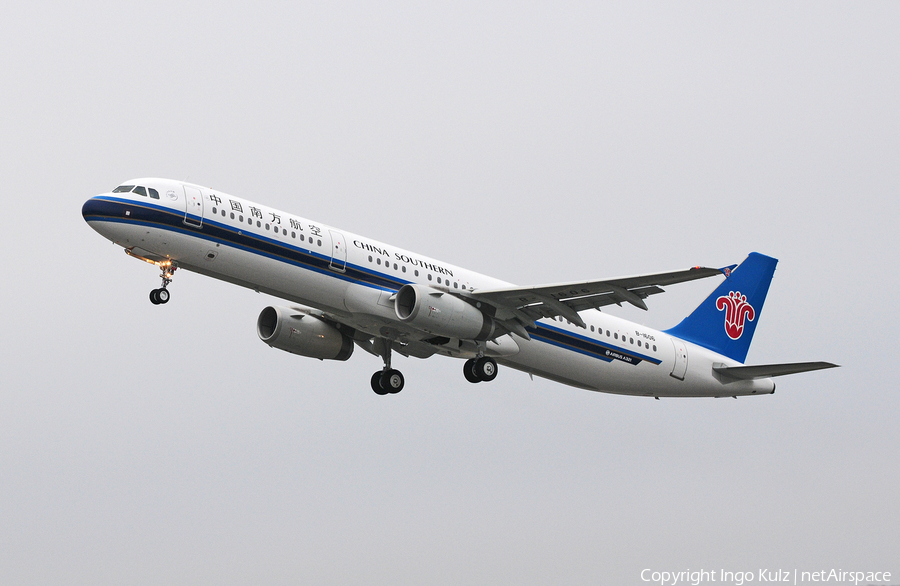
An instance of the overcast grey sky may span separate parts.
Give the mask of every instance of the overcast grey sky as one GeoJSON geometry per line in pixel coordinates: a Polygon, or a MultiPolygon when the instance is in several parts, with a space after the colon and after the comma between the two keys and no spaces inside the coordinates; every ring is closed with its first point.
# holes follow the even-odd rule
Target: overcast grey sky
{"type": "MultiPolygon", "coordinates": [[[[4,350],[0,356],[0,584],[641,584],[640,570],[768,569],[891,571],[900,584],[897,348],[900,155],[900,3],[852,3],[425,3],[87,3],[9,2],[0,7],[0,173],[4,210],[5,283],[0,292],[4,350]],[[79,215],[84,199],[142,175],[187,179],[520,284],[535,284],[736,263],[753,249],[781,259],[747,362],[830,360],[843,368],[780,379],[776,395],[735,400],[654,400],[587,393],[504,369],[491,385],[468,385],[459,361],[398,359],[408,384],[398,396],[378,397],[368,387],[379,360],[360,351],[347,363],[318,362],[270,349],[255,337],[255,316],[273,299],[187,272],[177,273],[168,306],[152,306],[146,294],[159,284],[155,268],[130,259],[91,230],[79,215]]],[[[655,328],[671,327],[714,286],[692,282],[652,298],[649,312],[614,310],[655,328]]]]}

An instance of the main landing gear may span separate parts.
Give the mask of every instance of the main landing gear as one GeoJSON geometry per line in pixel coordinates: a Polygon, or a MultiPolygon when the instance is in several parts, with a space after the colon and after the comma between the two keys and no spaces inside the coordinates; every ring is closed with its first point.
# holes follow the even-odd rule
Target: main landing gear
{"type": "Polygon", "coordinates": [[[405,381],[401,372],[397,370],[389,368],[381,371],[377,371],[372,375],[371,382],[371,386],[374,392],[379,395],[395,394],[400,392],[404,388],[405,381]]]}
{"type": "MultiPolygon", "coordinates": [[[[403,389],[405,383],[403,375],[400,371],[391,368],[391,341],[381,338],[376,338],[373,343],[376,353],[382,357],[385,365],[383,369],[374,373],[371,378],[371,388],[377,395],[397,394],[403,389]]],[[[495,359],[483,355],[467,360],[464,365],[463,372],[466,379],[471,383],[488,382],[494,380],[498,373],[498,367],[495,359]]]]}
{"type": "Polygon", "coordinates": [[[162,269],[160,276],[162,280],[162,284],[161,288],[152,290],[149,295],[150,301],[155,305],[164,304],[168,302],[170,298],[170,294],[166,288],[172,281],[172,277],[177,268],[171,261],[165,261],[154,263],[162,269]]]}
{"type": "Polygon", "coordinates": [[[471,383],[488,382],[493,380],[497,377],[498,370],[496,361],[489,357],[481,356],[481,357],[467,360],[464,364],[463,371],[466,380],[471,383]]]}
{"type": "Polygon", "coordinates": [[[403,388],[405,383],[404,377],[400,371],[391,368],[391,342],[383,338],[378,338],[374,341],[374,345],[380,355],[383,359],[385,365],[383,370],[375,372],[371,378],[371,386],[374,392],[379,395],[395,394],[400,392],[403,388]]]}

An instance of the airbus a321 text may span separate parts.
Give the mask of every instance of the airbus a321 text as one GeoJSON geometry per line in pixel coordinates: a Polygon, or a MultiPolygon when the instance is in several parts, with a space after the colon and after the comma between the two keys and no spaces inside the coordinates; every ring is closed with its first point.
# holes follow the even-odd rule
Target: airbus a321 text
{"type": "Polygon", "coordinates": [[[133,257],[155,265],[161,270],[162,286],[150,292],[150,302],[161,305],[170,301],[169,285],[177,268],[191,271],[283,298],[288,304],[263,308],[257,320],[257,334],[267,345],[296,354],[319,359],[348,360],[356,346],[383,359],[383,368],[372,374],[371,387],[378,394],[398,393],[404,386],[404,376],[391,366],[393,353],[425,359],[437,354],[464,359],[463,376],[471,383],[488,382],[497,376],[498,364],[579,388],[610,393],[658,397],[714,397],[771,394],[776,389],[771,377],[836,366],[825,362],[759,365],[743,365],[778,260],[753,252],[739,265],[723,268],[694,267],[686,270],[600,280],[520,287],[428,257],[201,186],[171,180],[150,178],[130,180],[110,192],[86,200],[81,213],[91,227],[133,257]],[[662,286],[709,277],[724,277],[714,291],[676,327],[660,332],[599,311],[605,305],[627,303],[646,310],[645,298],[663,292],[662,286]]]}

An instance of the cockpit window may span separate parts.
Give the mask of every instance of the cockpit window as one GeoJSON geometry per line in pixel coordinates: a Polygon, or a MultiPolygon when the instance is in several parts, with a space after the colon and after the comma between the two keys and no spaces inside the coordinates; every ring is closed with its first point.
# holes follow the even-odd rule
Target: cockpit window
{"type": "Polygon", "coordinates": [[[146,188],[142,186],[126,185],[122,185],[113,190],[113,193],[122,193],[133,192],[142,196],[148,196],[154,199],[159,199],[159,194],[157,190],[152,188],[146,188]]]}

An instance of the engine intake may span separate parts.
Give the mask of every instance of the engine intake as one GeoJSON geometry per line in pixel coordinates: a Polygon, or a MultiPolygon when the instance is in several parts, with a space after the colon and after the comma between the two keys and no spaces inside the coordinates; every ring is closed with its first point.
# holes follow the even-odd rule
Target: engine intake
{"type": "Polygon", "coordinates": [[[263,309],[257,320],[257,332],[260,339],[272,347],[292,353],[313,358],[345,361],[352,355],[354,344],[351,338],[332,325],[312,315],[304,314],[288,308],[270,306],[263,309]]]}
{"type": "Polygon", "coordinates": [[[486,340],[491,338],[495,329],[493,320],[477,308],[456,296],[426,286],[415,284],[406,284],[400,288],[395,299],[395,313],[400,320],[421,331],[439,336],[470,340],[486,340]]]}

